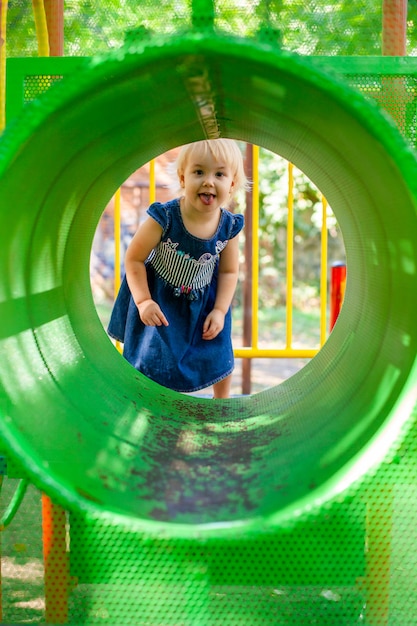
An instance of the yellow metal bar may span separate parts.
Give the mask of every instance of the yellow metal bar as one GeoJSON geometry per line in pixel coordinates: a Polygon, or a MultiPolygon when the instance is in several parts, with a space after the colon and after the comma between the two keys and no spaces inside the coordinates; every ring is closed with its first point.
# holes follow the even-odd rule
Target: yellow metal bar
{"type": "Polygon", "coordinates": [[[121,200],[121,191],[119,187],[114,196],[114,244],[115,248],[114,255],[114,297],[116,298],[120,288],[121,282],[121,200]]]}
{"type": "Polygon", "coordinates": [[[252,316],[252,346],[256,349],[258,345],[259,328],[258,323],[259,299],[259,147],[254,145],[252,147],[253,172],[252,177],[253,188],[252,221],[252,292],[251,296],[252,316]]]}
{"type": "Polygon", "coordinates": [[[45,9],[43,0],[32,0],[33,11],[38,45],[38,56],[49,57],[50,51],[49,47],[49,43],[47,23],[45,9]]]}
{"type": "Polygon", "coordinates": [[[150,204],[154,203],[156,200],[156,186],[155,165],[155,160],[151,160],[149,166],[150,164],[149,179],[149,200],[150,204]]]}
{"type": "Polygon", "coordinates": [[[6,83],[6,42],[7,20],[7,12],[8,4],[7,0],[0,1],[0,133],[4,130],[6,123],[5,111],[6,109],[5,105],[6,91],[5,87],[6,83]]]}
{"type": "Polygon", "coordinates": [[[323,195],[322,200],[322,216],[321,239],[321,261],[320,284],[320,346],[325,343],[327,335],[327,287],[327,274],[328,240],[327,217],[327,201],[323,195]]]}
{"type": "Polygon", "coordinates": [[[293,164],[289,162],[288,165],[288,207],[287,230],[287,261],[286,284],[286,348],[290,349],[292,345],[292,341],[293,327],[292,323],[293,291],[293,253],[294,231],[294,198],[293,189],[294,185],[293,164]]]}
{"type": "MultiPolygon", "coordinates": [[[[114,196],[114,300],[116,298],[121,286],[121,191],[119,187],[114,196]]],[[[119,352],[123,352],[119,341],[116,341],[116,347],[119,352]]]]}
{"type": "Polygon", "coordinates": [[[318,353],[318,349],[296,349],[292,348],[278,349],[266,349],[251,347],[243,347],[234,349],[234,354],[236,358],[312,358],[318,353]]]}

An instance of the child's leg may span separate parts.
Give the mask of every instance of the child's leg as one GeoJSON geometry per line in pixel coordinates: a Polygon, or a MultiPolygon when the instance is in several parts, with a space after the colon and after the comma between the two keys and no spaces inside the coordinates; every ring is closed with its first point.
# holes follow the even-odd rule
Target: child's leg
{"type": "Polygon", "coordinates": [[[218,382],[213,385],[214,399],[229,398],[230,394],[231,385],[232,379],[232,373],[230,375],[218,382]]]}

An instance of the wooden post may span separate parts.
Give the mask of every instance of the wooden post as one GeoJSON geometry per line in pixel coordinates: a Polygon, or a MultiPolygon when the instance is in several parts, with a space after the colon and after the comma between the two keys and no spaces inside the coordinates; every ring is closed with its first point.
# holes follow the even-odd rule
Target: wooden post
{"type": "Polygon", "coordinates": [[[406,55],[406,38],[407,16],[407,0],[383,0],[382,8],[383,12],[382,37],[382,54],[385,56],[402,56],[406,55]]]}
{"type": "Polygon", "coordinates": [[[64,0],[44,0],[44,6],[47,24],[49,44],[50,56],[64,56],[64,0]]]}
{"type": "Polygon", "coordinates": [[[8,4],[7,0],[0,0],[0,133],[2,133],[6,125],[6,54],[7,14],[8,4]]]}
{"type": "MultiPolygon", "coordinates": [[[[3,623],[2,599],[2,546],[2,535],[1,528],[0,533],[0,623],[3,623]]],[[[1,488],[3,484],[3,474],[0,474],[0,491],[1,493],[1,488]]]]}
{"type": "MultiPolygon", "coordinates": [[[[382,35],[382,52],[383,56],[406,56],[407,1],[408,0],[383,0],[382,35]]],[[[404,76],[382,76],[382,91],[378,99],[380,103],[393,118],[401,132],[405,135],[407,134],[406,121],[406,110],[407,104],[413,101],[414,94],[411,90],[407,89],[407,78],[404,76]]]]}
{"type": "Polygon", "coordinates": [[[42,494],[42,518],[43,540],[44,568],[45,603],[45,622],[53,624],[65,624],[68,620],[68,600],[69,568],[66,543],[66,515],[65,510],[55,503],[47,496],[42,494]]]}
{"type": "Polygon", "coordinates": [[[374,484],[373,489],[368,491],[367,505],[366,536],[367,551],[366,560],[366,587],[367,595],[366,618],[367,623],[382,626],[388,626],[389,620],[389,595],[392,533],[393,499],[392,489],[388,485],[374,484]]]}

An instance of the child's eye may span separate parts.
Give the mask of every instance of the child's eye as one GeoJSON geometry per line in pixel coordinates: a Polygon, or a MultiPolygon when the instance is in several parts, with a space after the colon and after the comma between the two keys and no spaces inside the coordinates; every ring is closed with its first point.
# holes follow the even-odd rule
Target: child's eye
{"type": "Polygon", "coordinates": [[[225,175],[224,172],[217,172],[216,176],[219,177],[223,177],[225,175]]]}
{"type": "Polygon", "coordinates": [[[196,169],[194,173],[197,175],[201,176],[203,173],[204,172],[200,169],[196,169]]]}

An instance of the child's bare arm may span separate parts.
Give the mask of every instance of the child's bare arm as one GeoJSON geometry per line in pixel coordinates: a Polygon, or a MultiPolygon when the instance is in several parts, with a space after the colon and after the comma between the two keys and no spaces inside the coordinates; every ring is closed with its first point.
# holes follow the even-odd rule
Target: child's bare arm
{"type": "Polygon", "coordinates": [[[138,309],[142,321],[145,325],[156,326],[164,325],[167,326],[168,322],[159,306],[152,298],[149,290],[145,262],[151,251],[159,242],[161,238],[162,230],[161,226],[152,218],[148,217],[139,228],[132,240],[127,250],[125,260],[126,278],[134,301],[138,309]]]}
{"type": "Polygon", "coordinates": [[[222,252],[220,258],[217,290],[215,303],[213,309],[209,314],[206,319],[203,326],[203,338],[209,340],[214,338],[220,333],[224,326],[224,318],[232,302],[238,280],[239,268],[239,238],[237,236],[230,240],[225,248],[222,252]]]}

